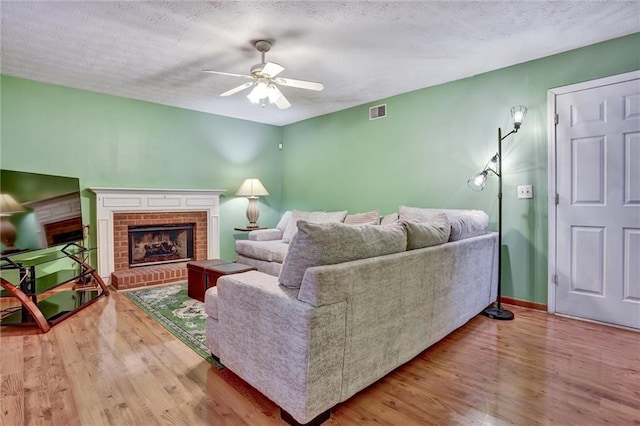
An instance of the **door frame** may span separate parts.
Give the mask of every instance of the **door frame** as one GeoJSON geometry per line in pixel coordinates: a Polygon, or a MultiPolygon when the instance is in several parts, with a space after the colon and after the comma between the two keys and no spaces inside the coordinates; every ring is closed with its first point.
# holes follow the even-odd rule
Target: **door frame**
{"type": "Polygon", "coordinates": [[[548,287],[547,310],[550,313],[556,313],[556,285],[554,281],[554,277],[557,272],[557,266],[556,262],[557,254],[556,250],[557,244],[556,238],[557,234],[557,229],[556,206],[555,202],[557,190],[556,127],[555,119],[556,113],[556,97],[563,94],[615,84],[633,80],[640,79],[640,70],[630,72],[550,89],[547,92],[547,112],[548,134],[548,287]]]}

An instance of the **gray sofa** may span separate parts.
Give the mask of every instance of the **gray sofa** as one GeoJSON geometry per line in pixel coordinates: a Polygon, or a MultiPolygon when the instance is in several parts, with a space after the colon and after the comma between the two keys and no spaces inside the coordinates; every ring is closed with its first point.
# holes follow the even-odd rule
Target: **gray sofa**
{"type": "Polygon", "coordinates": [[[220,278],[217,286],[207,290],[205,301],[207,342],[211,351],[226,366],[277,404],[296,421],[303,424],[328,415],[330,409],[381,378],[464,324],[497,298],[497,234],[488,233],[448,242],[449,228],[433,226],[426,239],[420,235],[422,225],[404,222],[387,227],[367,225],[352,227],[341,224],[313,224],[299,220],[297,226],[300,230],[290,242],[280,276],[254,271],[220,278]],[[427,247],[407,250],[427,241],[432,244],[434,238],[443,240],[427,247]]]}
{"type": "Polygon", "coordinates": [[[256,267],[259,271],[275,276],[279,275],[284,259],[289,249],[289,242],[295,234],[297,220],[306,220],[317,223],[331,223],[342,222],[355,225],[376,223],[386,225],[401,221],[422,221],[427,220],[439,213],[446,213],[452,228],[450,240],[456,240],[486,233],[488,226],[488,217],[485,212],[477,210],[443,209],[408,207],[401,205],[397,213],[392,213],[382,216],[376,211],[348,215],[346,211],[336,212],[312,212],[286,211],[275,228],[251,231],[246,240],[236,240],[235,245],[237,262],[256,267]]]}

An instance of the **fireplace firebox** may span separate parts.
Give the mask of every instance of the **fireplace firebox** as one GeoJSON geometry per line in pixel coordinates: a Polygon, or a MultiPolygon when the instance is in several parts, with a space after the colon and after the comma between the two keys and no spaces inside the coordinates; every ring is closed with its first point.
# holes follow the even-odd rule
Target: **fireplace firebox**
{"type": "Polygon", "coordinates": [[[194,255],[194,223],[182,223],[178,224],[154,225],[149,226],[145,225],[128,226],[129,264],[130,267],[136,267],[188,261],[193,259],[194,255]]]}

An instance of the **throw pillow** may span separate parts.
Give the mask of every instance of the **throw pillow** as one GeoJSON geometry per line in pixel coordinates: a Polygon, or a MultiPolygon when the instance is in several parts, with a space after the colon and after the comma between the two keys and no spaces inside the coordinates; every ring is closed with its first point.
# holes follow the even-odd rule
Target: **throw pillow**
{"type": "Polygon", "coordinates": [[[489,217],[484,211],[476,210],[470,210],[470,211],[459,213],[447,213],[452,228],[451,232],[450,241],[454,241],[486,234],[488,229],[489,217]]]}
{"type": "Polygon", "coordinates": [[[424,222],[430,220],[437,214],[442,213],[446,214],[451,226],[451,233],[448,241],[455,241],[480,235],[486,234],[488,228],[489,218],[485,212],[480,210],[445,209],[420,208],[403,206],[399,206],[399,214],[400,220],[424,222]]]}
{"type": "Polygon", "coordinates": [[[380,224],[383,225],[387,225],[392,224],[398,222],[399,218],[398,213],[392,213],[386,215],[381,218],[380,224]]]}
{"type": "Polygon", "coordinates": [[[437,214],[444,211],[441,209],[424,208],[412,207],[408,207],[400,204],[399,209],[399,219],[406,221],[419,221],[417,222],[427,221],[437,214]]]}
{"type": "Polygon", "coordinates": [[[379,211],[375,210],[370,212],[362,213],[347,215],[344,220],[345,224],[355,225],[362,224],[367,224],[378,225],[380,221],[379,211]]]}
{"type": "Polygon", "coordinates": [[[303,220],[315,223],[338,222],[342,222],[347,214],[347,211],[329,212],[318,211],[310,212],[306,212],[294,210],[291,215],[291,217],[283,234],[282,242],[289,243],[298,231],[297,224],[298,220],[303,220]]]}
{"type": "Polygon", "coordinates": [[[300,288],[306,269],[315,266],[336,264],[361,259],[406,251],[407,241],[405,229],[399,224],[382,227],[375,225],[364,225],[354,226],[341,223],[311,223],[300,219],[298,223],[299,232],[292,239],[279,276],[279,281],[283,286],[291,288],[300,288]]]}
{"type": "Polygon", "coordinates": [[[292,213],[291,211],[285,211],[280,220],[276,226],[276,228],[280,230],[284,234],[285,231],[287,226],[291,219],[292,213]]]}
{"type": "Polygon", "coordinates": [[[440,213],[427,222],[421,222],[401,221],[407,232],[407,250],[419,249],[445,243],[449,240],[451,229],[450,224],[445,213],[440,213]]]}

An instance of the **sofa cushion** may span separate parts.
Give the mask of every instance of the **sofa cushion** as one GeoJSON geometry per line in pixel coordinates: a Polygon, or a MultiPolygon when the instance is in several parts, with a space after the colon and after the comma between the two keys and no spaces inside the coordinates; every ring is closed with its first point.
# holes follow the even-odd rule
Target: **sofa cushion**
{"type": "Polygon", "coordinates": [[[334,223],[343,221],[348,211],[326,212],[322,211],[306,212],[294,210],[288,223],[282,238],[283,242],[287,243],[291,242],[292,237],[297,233],[298,229],[296,224],[298,220],[303,220],[314,223],[334,223]]]}
{"type": "Polygon", "coordinates": [[[284,234],[285,231],[287,226],[291,219],[292,213],[292,211],[285,211],[280,220],[276,226],[277,230],[278,229],[284,234]]]}
{"type": "Polygon", "coordinates": [[[478,210],[445,209],[420,208],[403,206],[399,206],[399,216],[400,220],[424,222],[429,220],[439,213],[443,212],[446,214],[451,226],[451,233],[448,241],[455,241],[480,235],[486,234],[489,220],[488,216],[484,211],[478,210]]]}
{"type": "Polygon", "coordinates": [[[283,235],[282,230],[275,228],[271,228],[269,229],[262,229],[250,231],[248,234],[248,240],[255,241],[262,241],[281,240],[283,235]]]}
{"type": "Polygon", "coordinates": [[[206,290],[204,300],[204,309],[206,314],[211,317],[215,319],[219,319],[218,312],[218,300],[217,285],[206,290]]]}
{"type": "Polygon", "coordinates": [[[395,223],[399,221],[398,213],[391,213],[386,215],[381,218],[380,223],[382,225],[387,225],[395,223]]]}
{"type": "Polygon", "coordinates": [[[451,227],[450,241],[456,241],[485,234],[487,233],[489,220],[488,215],[483,211],[477,210],[474,210],[458,214],[456,213],[451,214],[447,213],[451,227]]]}
{"type": "Polygon", "coordinates": [[[278,281],[284,286],[291,288],[299,288],[307,268],[315,266],[336,264],[361,259],[401,252],[406,250],[407,242],[406,232],[403,226],[399,224],[382,227],[375,225],[364,225],[354,226],[341,223],[315,223],[299,220],[298,225],[299,230],[289,245],[289,250],[282,267],[278,281]]]}
{"type": "Polygon", "coordinates": [[[427,222],[400,221],[407,231],[407,250],[418,249],[446,243],[449,239],[451,230],[451,226],[445,213],[441,213],[436,215],[427,222]]]}
{"type": "Polygon", "coordinates": [[[344,220],[345,224],[355,225],[362,224],[369,224],[378,225],[380,220],[379,212],[377,210],[369,212],[347,215],[344,220]]]}
{"type": "MultiPolygon", "coordinates": [[[[282,263],[270,261],[266,261],[252,258],[237,254],[236,257],[236,262],[242,264],[256,267],[258,271],[278,278],[282,265],[282,263]]],[[[288,244],[282,243],[284,245],[288,248],[288,244]]]]}
{"type": "Polygon", "coordinates": [[[280,240],[261,241],[238,240],[235,242],[236,248],[236,253],[244,256],[269,262],[277,262],[282,263],[287,253],[289,246],[280,240]]]}

